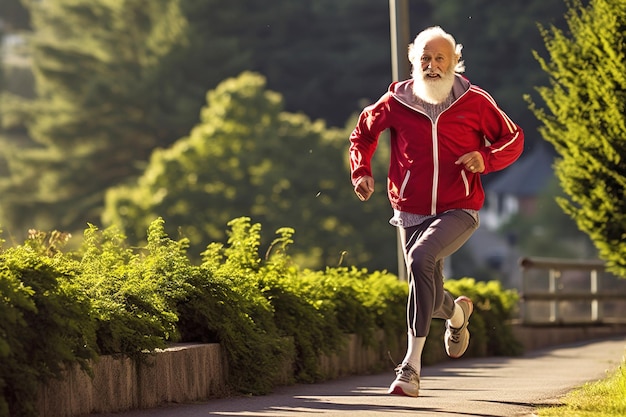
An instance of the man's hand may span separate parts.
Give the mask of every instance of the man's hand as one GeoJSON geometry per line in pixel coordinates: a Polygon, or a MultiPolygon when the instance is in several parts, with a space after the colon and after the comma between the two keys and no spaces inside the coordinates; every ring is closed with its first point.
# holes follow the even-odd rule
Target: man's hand
{"type": "Polygon", "coordinates": [[[473,173],[480,173],[484,172],[485,168],[484,161],[481,153],[477,151],[473,151],[459,157],[455,164],[458,165],[463,165],[465,169],[473,173]]]}
{"type": "Polygon", "coordinates": [[[354,189],[356,194],[361,201],[367,201],[370,197],[374,191],[374,179],[369,176],[362,176],[358,181],[354,189]]]}

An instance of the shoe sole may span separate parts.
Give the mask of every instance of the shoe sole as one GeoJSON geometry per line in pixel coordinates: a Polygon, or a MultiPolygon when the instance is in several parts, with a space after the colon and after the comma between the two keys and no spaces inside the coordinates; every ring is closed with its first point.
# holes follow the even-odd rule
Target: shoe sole
{"type": "Polygon", "coordinates": [[[395,386],[392,390],[388,391],[388,394],[395,395],[405,396],[412,397],[417,397],[419,396],[419,392],[414,395],[409,394],[404,391],[400,386],[395,386]]]}

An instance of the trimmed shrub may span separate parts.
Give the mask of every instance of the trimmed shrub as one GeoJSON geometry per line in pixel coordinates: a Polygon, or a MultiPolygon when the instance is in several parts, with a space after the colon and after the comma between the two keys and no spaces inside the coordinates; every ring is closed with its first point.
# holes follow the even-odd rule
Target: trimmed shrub
{"type": "Polygon", "coordinates": [[[183,277],[190,268],[185,256],[185,242],[174,242],[164,237],[161,219],[152,224],[148,232],[148,244],[139,255],[125,245],[125,237],[112,227],[100,232],[95,226],[91,226],[85,231],[80,260],[78,262],[80,273],[77,277],[77,281],[91,300],[92,308],[92,316],[95,321],[99,354],[124,354],[137,357],[139,353],[165,347],[167,342],[177,340],[177,331],[176,326],[177,316],[169,301],[172,296],[185,290],[183,277]]]}
{"type": "MultiPolygon", "coordinates": [[[[407,283],[384,271],[371,272],[353,267],[333,267],[322,271],[300,270],[287,253],[295,230],[282,227],[262,259],[260,255],[261,226],[245,218],[231,220],[227,244],[211,243],[203,254],[200,266],[190,263],[187,239],[171,240],[164,231],[164,220],[159,218],[149,226],[145,247],[129,248],[124,237],[115,227],[102,230],[90,225],[84,234],[81,249],[75,253],[63,253],[62,248],[68,236],[58,232],[47,233],[33,231],[25,244],[0,252],[0,317],[0,416],[35,416],[37,385],[53,377],[61,377],[66,365],[79,364],[88,373],[90,360],[104,354],[131,356],[136,359],[176,341],[219,343],[225,352],[229,370],[229,385],[233,391],[250,394],[264,394],[272,390],[288,363],[294,363],[293,375],[298,382],[314,382],[323,378],[318,360],[321,355],[336,353],[342,346],[346,333],[358,334],[365,343],[373,342],[375,329],[384,329],[388,342],[394,342],[406,334],[406,314],[407,283]]],[[[458,281],[448,280],[444,286],[455,296],[464,294],[473,299],[476,308],[469,325],[473,336],[468,356],[511,355],[521,352],[521,346],[514,338],[508,323],[518,299],[513,290],[503,291],[498,282],[479,282],[466,278],[458,281]]],[[[444,360],[442,321],[435,320],[424,352],[423,363],[427,364],[444,360]]]]}
{"type": "Polygon", "coordinates": [[[287,341],[282,337],[276,324],[272,305],[261,291],[259,282],[261,261],[258,254],[260,238],[260,224],[251,225],[249,218],[239,218],[228,223],[231,228],[227,245],[212,243],[203,254],[203,262],[188,282],[193,289],[186,296],[187,300],[176,300],[181,322],[179,326],[185,341],[199,341],[221,343],[228,357],[230,384],[235,390],[246,393],[262,394],[270,391],[285,362],[292,354],[287,341]]]}
{"type": "Polygon", "coordinates": [[[96,357],[96,338],[90,311],[91,306],[88,297],[75,282],[75,269],[63,257],[50,251],[42,253],[44,233],[31,233],[30,239],[23,245],[3,251],[0,256],[0,318],[0,385],[3,394],[0,398],[0,414],[21,417],[38,416],[35,406],[39,384],[55,377],[61,377],[64,367],[77,363],[89,373],[88,360],[96,357]]]}

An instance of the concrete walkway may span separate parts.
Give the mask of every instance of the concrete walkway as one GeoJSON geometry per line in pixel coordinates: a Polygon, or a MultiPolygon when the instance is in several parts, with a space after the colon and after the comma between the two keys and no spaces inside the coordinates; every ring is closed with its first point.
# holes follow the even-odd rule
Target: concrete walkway
{"type": "Polygon", "coordinates": [[[367,417],[392,416],[470,416],[491,417],[532,416],[536,406],[557,404],[560,397],[587,382],[603,378],[607,371],[617,369],[626,351],[626,336],[573,344],[533,351],[521,357],[505,358],[458,359],[423,368],[420,398],[412,398],[386,395],[386,389],[395,377],[392,370],[383,374],[345,378],[320,384],[280,387],[267,396],[218,399],[196,404],[167,406],[158,409],[130,411],[124,413],[91,415],[102,417],[195,417],[222,416],[280,417],[305,416],[362,416],[367,417]]]}

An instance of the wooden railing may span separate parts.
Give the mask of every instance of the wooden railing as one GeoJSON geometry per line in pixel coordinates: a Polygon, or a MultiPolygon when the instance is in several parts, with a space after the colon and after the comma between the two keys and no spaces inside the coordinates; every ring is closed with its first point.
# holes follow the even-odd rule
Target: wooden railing
{"type": "Polygon", "coordinates": [[[533,325],[543,324],[560,325],[577,324],[599,324],[626,323],[626,279],[620,279],[607,273],[604,262],[597,260],[576,260],[534,257],[521,258],[522,275],[521,310],[523,323],[533,325]]]}

